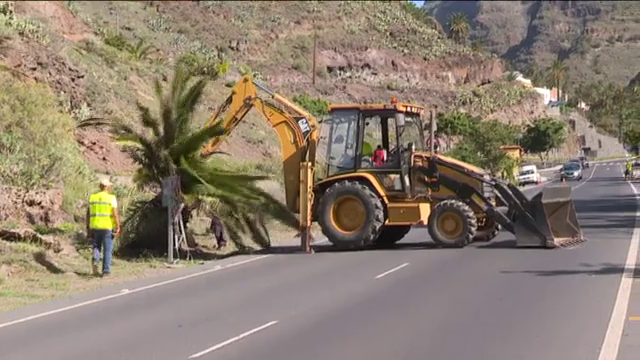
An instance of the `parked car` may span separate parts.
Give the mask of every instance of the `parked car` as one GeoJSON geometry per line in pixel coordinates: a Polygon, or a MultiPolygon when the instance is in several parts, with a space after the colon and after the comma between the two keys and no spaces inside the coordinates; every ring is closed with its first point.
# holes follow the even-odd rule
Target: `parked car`
{"type": "Polygon", "coordinates": [[[589,168],[589,164],[588,159],[586,156],[581,156],[579,159],[581,162],[583,168],[589,168]]]}
{"type": "Polygon", "coordinates": [[[520,168],[519,173],[517,177],[518,185],[521,186],[532,183],[536,184],[541,181],[541,174],[539,173],[536,165],[525,165],[520,168]]]}
{"type": "Polygon", "coordinates": [[[560,175],[561,179],[574,180],[582,180],[583,176],[582,171],[582,167],[581,163],[571,161],[563,165],[561,169],[561,173],[560,175]]]}

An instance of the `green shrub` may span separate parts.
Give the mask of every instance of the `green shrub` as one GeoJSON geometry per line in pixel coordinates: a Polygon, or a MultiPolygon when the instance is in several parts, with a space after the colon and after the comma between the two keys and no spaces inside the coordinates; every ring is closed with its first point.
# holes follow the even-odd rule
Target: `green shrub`
{"type": "Polygon", "coordinates": [[[323,99],[319,98],[313,98],[306,94],[302,94],[293,97],[293,102],[301,106],[313,115],[317,117],[321,117],[328,114],[329,102],[323,99]]]}
{"type": "Polygon", "coordinates": [[[49,39],[46,33],[45,33],[41,24],[31,19],[20,18],[15,15],[14,10],[13,2],[4,1],[0,1],[0,28],[9,29],[21,36],[27,37],[44,43],[47,43],[49,39]]]}
{"type": "Polygon", "coordinates": [[[0,81],[3,85],[0,91],[0,183],[27,188],[47,188],[64,186],[64,206],[66,211],[74,212],[79,200],[83,200],[89,191],[88,185],[91,174],[79,150],[74,137],[75,122],[70,115],[62,113],[58,107],[58,100],[47,86],[40,84],[27,84],[19,82],[8,74],[0,72],[0,81]]]}

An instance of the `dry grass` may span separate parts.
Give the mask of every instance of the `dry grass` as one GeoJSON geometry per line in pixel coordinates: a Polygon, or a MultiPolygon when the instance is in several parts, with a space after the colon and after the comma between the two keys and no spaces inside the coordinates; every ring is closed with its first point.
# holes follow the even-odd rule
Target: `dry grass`
{"type": "MultiPolygon", "coordinates": [[[[59,254],[47,254],[39,247],[24,243],[12,243],[0,240],[0,256],[3,260],[0,264],[0,299],[0,311],[5,311],[10,309],[93,290],[107,285],[134,279],[170,272],[170,268],[166,267],[161,259],[141,259],[134,261],[115,258],[112,265],[112,276],[104,279],[99,277],[91,276],[91,268],[90,264],[91,254],[89,249],[83,249],[77,252],[71,248],[59,254]]],[[[183,261],[182,264],[189,266],[196,263],[183,261]]]]}

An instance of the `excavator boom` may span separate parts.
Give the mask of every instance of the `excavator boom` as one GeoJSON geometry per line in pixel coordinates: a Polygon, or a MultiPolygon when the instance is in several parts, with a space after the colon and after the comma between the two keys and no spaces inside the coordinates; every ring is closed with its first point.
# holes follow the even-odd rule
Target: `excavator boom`
{"type": "Polygon", "coordinates": [[[271,91],[255,81],[249,74],[239,80],[232,89],[230,96],[225,100],[209,120],[205,126],[211,126],[221,120],[225,130],[225,136],[213,138],[201,151],[201,156],[206,157],[214,153],[225,139],[254,107],[275,130],[280,141],[283,160],[283,171],[285,186],[286,204],[290,211],[301,214],[301,231],[308,231],[311,221],[311,208],[313,201],[313,175],[318,137],[318,122],[313,116],[303,109],[280,95],[271,91]],[[268,94],[270,99],[264,99],[257,94],[258,89],[268,94]]]}

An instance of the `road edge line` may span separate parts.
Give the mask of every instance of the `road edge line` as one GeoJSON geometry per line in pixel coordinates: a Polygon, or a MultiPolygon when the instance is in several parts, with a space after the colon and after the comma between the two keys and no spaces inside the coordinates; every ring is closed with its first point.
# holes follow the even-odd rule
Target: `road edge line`
{"type": "Polygon", "coordinates": [[[599,354],[598,360],[616,360],[618,356],[621,341],[623,335],[633,282],[633,276],[635,272],[640,240],[640,210],[638,203],[639,192],[631,182],[627,181],[631,188],[636,198],[636,215],[634,229],[618,291],[611,316],[599,354]]]}
{"type": "Polygon", "coordinates": [[[101,297],[79,303],[56,309],[32,315],[0,324],[0,329],[21,323],[78,308],[119,297],[170,284],[176,282],[215,272],[266,258],[272,256],[270,254],[260,256],[251,258],[245,260],[239,261],[190,274],[167,280],[143,286],[127,291],[101,297]]]}

